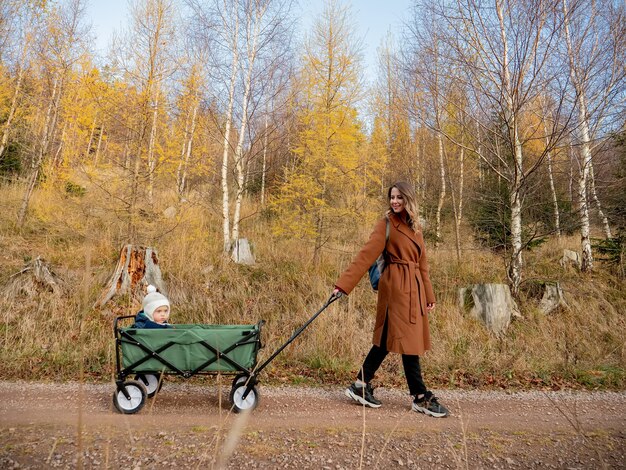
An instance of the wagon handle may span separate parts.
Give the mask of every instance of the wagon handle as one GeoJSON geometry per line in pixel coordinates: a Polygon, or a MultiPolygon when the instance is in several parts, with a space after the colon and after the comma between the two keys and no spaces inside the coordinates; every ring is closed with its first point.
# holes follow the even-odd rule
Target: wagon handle
{"type": "Polygon", "coordinates": [[[344,293],[338,292],[332,294],[322,307],[308,320],[292,334],[292,335],[287,341],[287,342],[280,347],[266,360],[260,366],[255,369],[255,375],[258,375],[272,360],[290,344],[332,303],[339,299],[343,296],[344,293]]]}

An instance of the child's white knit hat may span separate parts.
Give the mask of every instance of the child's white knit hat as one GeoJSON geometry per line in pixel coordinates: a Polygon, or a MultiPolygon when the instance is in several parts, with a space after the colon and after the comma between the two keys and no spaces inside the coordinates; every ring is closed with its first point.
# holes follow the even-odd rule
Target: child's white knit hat
{"type": "Polygon", "coordinates": [[[169,311],[170,304],[167,298],[162,294],[158,292],[155,286],[149,285],[147,288],[147,294],[144,298],[142,302],[143,311],[148,318],[152,321],[154,321],[153,314],[156,309],[163,306],[167,306],[169,311]]]}

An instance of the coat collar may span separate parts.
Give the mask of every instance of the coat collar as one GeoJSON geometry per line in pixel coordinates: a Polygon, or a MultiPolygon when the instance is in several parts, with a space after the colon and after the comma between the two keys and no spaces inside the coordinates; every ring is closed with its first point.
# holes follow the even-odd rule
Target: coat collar
{"type": "Polygon", "coordinates": [[[413,241],[418,247],[421,253],[422,248],[420,244],[419,240],[416,234],[400,216],[392,212],[389,216],[390,220],[396,229],[403,234],[413,241]]]}

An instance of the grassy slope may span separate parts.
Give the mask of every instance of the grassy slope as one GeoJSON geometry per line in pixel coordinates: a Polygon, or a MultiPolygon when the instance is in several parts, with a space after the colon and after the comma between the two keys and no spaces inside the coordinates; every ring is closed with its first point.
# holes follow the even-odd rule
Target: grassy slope
{"type": "MultiPolygon", "coordinates": [[[[624,341],[626,303],[624,284],[598,266],[594,275],[586,276],[558,265],[563,248],[577,249],[577,237],[551,241],[532,252],[525,253],[525,280],[560,280],[569,306],[549,316],[538,313],[534,298],[521,299],[523,318],[512,323],[505,338],[496,338],[456,306],[457,287],[480,282],[504,282],[504,263],[500,257],[475,246],[469,236],[464,242],[466,259],[459,263],[452,248],[452,239],[437,252],[430,250],[431,275],[439,300],[431,325],[434,348],[422,362],[427,380],[435,386],[479,386],[624,388],[626,359],[624,341]]],[[[6,290],[0,292],[1,324],[0,376],[4,378],[71,379],[83,375],[107,381],[113,374],[114,341],[111,328],[113,315],[135,313],[138,304],[120,298],[100,312],[91,308],[115,265],[123,238],[123,224],[103,201],[91,200],[88,211],[85,199],[64,196],[48,189],[35,193],[31,217],[21,234],[11,225],[19,202],[19,187],[0,188],[0,280],[6,290]],[[46,259],[64,281],[64,294],[58,295],[24,284],[21,293],[8,277],[37,255],[46,259]]],[[[311,248],[298,241],[274,239],[262,217],[250,218],[242,230],[253,241],[258,263],[253,267],[237,266],[220,258],[220,220],[205,208],[188,204],[175,220],[147,217],[141,230],[158,250],[173,305],[172,321],[180,323],[253,323],[265,319],[263,357],[279,345],[326,300],[339,273],[368,234],[369,224],[360,230],[361,239],[327,251],[319,268],[311,267],[311,248]]],[[[364,279],[354,293],[322,314],[314,325],[271,364],[265,380],[314,383],[350,380],[370,346],[375,297],[364,279]]],[[[399,357],[389,356],[377,380],[390,386],[403,384],[399,357]]]]}

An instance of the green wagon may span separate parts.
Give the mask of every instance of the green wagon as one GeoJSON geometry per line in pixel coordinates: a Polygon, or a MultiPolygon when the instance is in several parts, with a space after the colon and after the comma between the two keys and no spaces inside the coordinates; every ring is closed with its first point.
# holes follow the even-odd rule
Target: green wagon
{"type": "Polygon", "coordinates": [[[116,317],[115,326],[117,378],[116,382],[117,388],[113,398],[116,408],[121,412],[127,414],[135,413],[142,408],[147,398],[155,395],[161,387],[163,374],[173,374],[188,378],[198,374],[211,375],[219,373],[235,375],[230,395],[235,411],[254,408],[258,402],[258,392],[253,383],[242,400],[249,377],[253,376],[253,370],[257,362],[257,353],[262,346],[260,337],[262,321],[254,325],[226,325],[184,324],[165,329],[139,329],[131,327],[120,327],[120,322],[125,319],[134,319],[134,316],[116,317]],[[132,375],[136,376],[134,380],[127,380],[132,375]]]}
{"type": "Polygon", "coordinates": [[[176,324],[173,328],[159,329],[142,329],[121,326],[124,322],[128,323],[135,316],[120,316],[115,319],[114,328],[116,344],[116,388],[113,399],[116,409],[125,414],[136,413],[143,407],[147,398],[153,396],[161,389],[163,375],[172,374],[187,378],[200,374],[213,375],[220,373],[234,376],[229,396],[234,412],[255,409],[259,400],[257,375],[320,314],[342,294],[333,294],[322,307],[261,365],[257,364],[257,354],[261,347],[261,329],[263,321],[253,325],[234,325],[176,324]]]}

